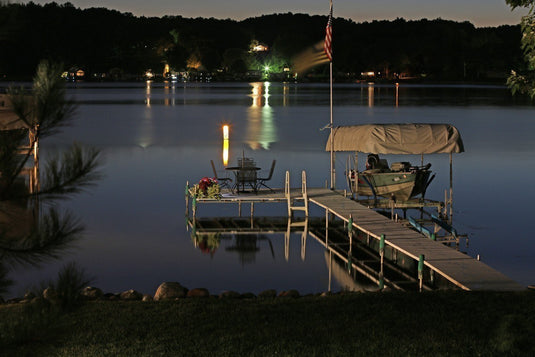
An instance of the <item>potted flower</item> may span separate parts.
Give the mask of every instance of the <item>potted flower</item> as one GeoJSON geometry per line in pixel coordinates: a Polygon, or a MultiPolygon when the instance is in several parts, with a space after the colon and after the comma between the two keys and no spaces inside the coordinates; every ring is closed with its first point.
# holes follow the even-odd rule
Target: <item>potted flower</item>
{"type": "Polygon", "coordinates": [[[199,182],[199,183],[194,186],[194,192],[197,197],[206,198],[220,199],[221,197],[220,190],[220,186],[216,178],[203,177],[199,182]]]}

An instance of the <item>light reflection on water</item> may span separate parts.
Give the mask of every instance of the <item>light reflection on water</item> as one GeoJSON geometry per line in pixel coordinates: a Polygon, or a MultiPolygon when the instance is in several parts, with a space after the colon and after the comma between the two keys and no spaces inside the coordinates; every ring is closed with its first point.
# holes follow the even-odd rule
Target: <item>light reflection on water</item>
{"type": "MultiPolygon", "coordinates": [[[[195,182],[204,176],[211,176],[210,159],[222,166],[222,124],[230,124],[230,163],[243,154],[253,157],[260,166],[267,169],[274,158],[278,161],[271,185],[282,187],[286,170],[290,171],[293,185],[298,186],[300,170],[307,170],[310,186],[324,186],[329,174],[329,155],[324,150],[328,132],[318,130],[329,122],[329,103],[328,86],[321,84],[235,83],[214,84],[150,83],[125,84],[78,84],[69,91],[80,105],[75,123],[61,134],[42,144],[42,157],[75,141],[102,148],[106,159],[105,178],[96,188],[66,204],[81,216],[87,227],[87,234],[61,262],[55,262],[40,269],[17,270],[9,276],[18,282],[12,294],[20,295],[28,286],[52,277],[64,262],[75,260],[96,278],[95,285],[113,293],[132,288],[147,293],[153,293],[160,282],[177,281],[188,287],[206,287],[213,293],[230,290],[258,292],[270,288],[281,290],[297,288],[302,293],[325,291],[329,283],[323,248],[312,243],[307,246],[307,258],[302,262],[298,243],[290,244],[289,260],[284,259],[284,243],[282,237],[270,237],[273,251],[261,240],[253,263],[244,264],[236,254],[221,248],[213,254],[205,254],[195,247],[186,228],[183,193],[185,181],[195,182]]],[[[335,86],[334,124],[409,122],[450,123],[459,127],[467,152],[454,156],[454,227],[470,236],[469,255],[480,254],[483,261],[523,284],[534,284],[535,268],[531,258],[535,252],[535,243],[530,236],[530,213],[535,194],[532,181],[535,165],[534,109],[527,101],[511,97],[504,87],[466,86],[395,86],[359,84],[346,84],[335,86]]],[[[428,190],[428,197],[443,199],[443,191],[449,184],[447,155],[428,155],[425,160],[432,162],[437,177],[428,190]]],[[[200,214],[230,216],[238,214],[235,206],[200,206],[200,214]]],[[[255,207],[255,215],[284,215],[285,205],[255,207]]],[[[344,186],[345,155],[336,155],[337,187],[344,186]]]]}

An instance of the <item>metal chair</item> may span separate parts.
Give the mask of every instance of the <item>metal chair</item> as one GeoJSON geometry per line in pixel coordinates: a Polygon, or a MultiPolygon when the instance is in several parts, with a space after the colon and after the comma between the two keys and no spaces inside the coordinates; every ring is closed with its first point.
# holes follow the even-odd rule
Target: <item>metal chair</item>
{"type": "Polygon", "coordinates": [[[263,186],[274,192],[274,190],[268,186],[266,185],[266,181],[267,181],[271,180],[274,170],[276,162],[276,160],[273,160],[269,173],[268,177],[262,178],[263,177],[257,178],[257,189],[263,186]]]}
{"type": "Polygon", "coordinates": [[[226,188],[230,189],[232,191],[233,189],[230,183],[232,182],[232,179],[227,177],[222,177],[218,176],[217,171],[214,164],[213,160],[210,160],[214,175],[214,177],[218,182],[219,183],[221,188],[225,187],[226,188]]]}

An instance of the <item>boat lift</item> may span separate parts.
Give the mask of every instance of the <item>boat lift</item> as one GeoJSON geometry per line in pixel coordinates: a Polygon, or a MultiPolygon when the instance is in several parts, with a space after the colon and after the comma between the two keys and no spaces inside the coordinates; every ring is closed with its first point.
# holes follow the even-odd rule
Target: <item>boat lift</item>
{"type": "MultiPolygon", "coordinates": [[[[434,225],[434,233],[440,230],[446,231],[448,236],[458,242],[458,235],[452,226],[453,206],[453,153],[459,153],[464,152],[464,146],[458,128],[448,124],[431,124],[409,123],[407,124],[369,124],[345,126],[340,126],[333,128],[326,145],[326,151],[343,151],[354,152],[354,157],[349,156],[346,165],[346,177],[353,199],[371,208],[386,210],[391,210],[392,219],[398,219],[393,210],[402,209],[405,220],[407,209],[417,209],[422,213],[417,225],[434,225]],[[416,168],[424,168],[424,154],[430,154],[445,153],[449,154],[449,190],[445,191],[444,202],[425,199],[425,192],[434,176],[426,180],[423,187],[412,196],[407,199],[400,200],[393,197],[387,198],[377,193],[377,188],[363,175],[359,176],[358,167],[358,152],[372,154],[421,155],[421,166],[416,168]],[[427,207],[436,208],[437,214],[430,214],[423,209],[427,207]],[[361,191],[371,192],[373,199],[364,196],[361,191]],[[423,217],[424,213],[430,217],[426,221],[423,217]],[[359,185],[367,185],[359,190],[359,185]]],[[[401,172],[409,174],[409,170],[401,172]]]]}

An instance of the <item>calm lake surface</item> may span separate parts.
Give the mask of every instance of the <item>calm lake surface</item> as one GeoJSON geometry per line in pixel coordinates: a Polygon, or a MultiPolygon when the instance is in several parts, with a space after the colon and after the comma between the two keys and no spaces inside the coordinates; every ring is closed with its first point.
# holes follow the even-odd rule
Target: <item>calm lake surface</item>
{"type": "MultiPolygon", "coordinates": [[[[262,168],[268,169],[273,159],[278,160],[271,187],[283,187],[285,171],[290,171],[294,188],[300,184],[300,171],[306,169],[309,187],[324,186],[329,176],[329,153],[324,151],[328,131],[319,130],[329,122],[329,88],[327,84],[237,83],[198,84],[192,83],[149,83],[98,84],[82,83],[71,86],[68,92],[79,105],[74,123],[59,135],[43,140],[41,150],[43,158],[67,147],[74,141],[101,148],[104,159],[103,178],[96,187],[64,204],[81,218],[87,228],[84,236],[73,244],[62,258],[34,268],[15,266],[8,276],[16,282],[10,295],[19,296],[27,289],[55,276],[64,263],[75,261],[95,278],[93,284],[108,292],[120,292],[131,288],[151,295],[163,281],[177,281],[189,288],[204,287],[214,294],[227,290],[257,293],[267,289],[297,289],[301,294],[327,291],[329,284],[324,248],[312,240],[308,240],[305,260],[301,259],[300,234],[292,234],[289,253],[285,255],[284,233],[258,237],[255,250],[246,255],[235,252],[233,239],[223,239],[215,252],[208,254],[195,247],[186,226],[184,192],[186,181],[194,183],[204,176],[212,176],[211,159],[222,169],[222,124],[230,124],[230,164],[242,155],[253,157],[262,168]]],[[[472,256],[480,255],[482,261],[524,285],[535,283],[535,242],[531,228],[535,198],[535,107],[524,98],[513,98],[504,86],[443,86],[342,84],[334,87],[334,121],[336,125],[371,123],[451,123],[460,130],[467,152],[454,155],[454,225],[458,231],[470,235],[469,247],[462,245],[461,250],[472,256]]],[[[449,184],[449,155],[429,155],[425,157],[437,174],[426,196],[442,201],[449,184]]],[[[237,216],[236,205],[200,205],[198,216],[237,216]]],[[[285,216],[285,205],[256,205],[255,216],[285,216]]],[[[336,156],[337,188],[346,188],[343,176],[347,154],[336,156]]],[[[419,162],[420,157],[405,157],[404,161],[419,162]]],[[[335,292],[340,288],[334,280],[330,286],[335,292]]],[[[387,156],[390,162],[403,160],[387,156]]]]}

